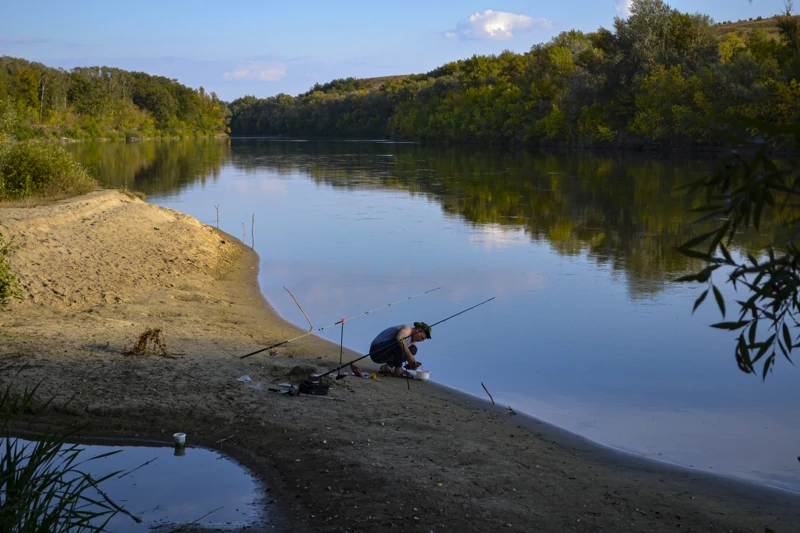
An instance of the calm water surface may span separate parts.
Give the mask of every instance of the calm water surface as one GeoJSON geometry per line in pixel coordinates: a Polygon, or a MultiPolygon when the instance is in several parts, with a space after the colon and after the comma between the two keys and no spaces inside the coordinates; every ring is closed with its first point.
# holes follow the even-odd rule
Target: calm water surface
{"type": "MultiPolygon", "coordinates": [[[[699,287],[669,282],[695,265],[671,250],[703,227],[688,226],[690,201],[675,190],[713,168],[714,161],[589,154],[561,154],[425,148],[414,144],[235,139],[231,140],[124,144],[77,144],[69,147],[105,185],[145,191],[150,202],[185,212],[210,225],[218,227],[254,246],[261,258],[260,286],[280,315],[306,328],[306,320],[282,287],[292,290],[317,328],[440,285],[443,289],[344,324],[344,345],[366,354],[371,337],[387,326],[422,320],[430,324],[495,295],[496,300],[434,328],[433,339],[421,345],[418,357],[436,381],[484,397],[483,381],[495,400],[609,446],[666,461],[800,492],[800,428],[798,370],[782,360],[767,381],[740,373],[733,359],[733,336],[707,327],[721,318],[712,303],[690,314],[699,287]]],[[[746,235],[742,242],[756,251],[770,240],[769,224],[764,234],[746,235]]],[[[332,327],[322,334],[338,344],[341,330],[332,327]]],[[[723,285],[730,309],[735,292],[723,285]]]]}
{"type": "MultiPolygon", "coordinates": [[[[186,529],[186,525],[194,523],[200,526],[228,530],[255,526],[269,520],[263,513],[265,492],[247,470],[218,452],[201,448],[187,447],[181,450],[166,446],[136,445],[127,442],[123,445],[76,445],[80,452],[72,466],[98,479],[116,473],[101,484],[102,490],[117,504],[143,521],[138,523],[124,513],[119,513],[110,520],[105,530],[121,533],[171,532],[186,529]],[[115,452],[112,456],[100,457],[115,452]]],[[[21,457],[29,455],[36,443],[21,439],[12,439],[11,446],[17,448],[12,456],[21,457]]],[[[84,497],[102,499],[89,488],[84,497]]],[[[53,467],[62,464],[65,458],[61,455],[53,461],[53,467]]],[[[71,454],[71,444],[61,450],[71,454]]],[[[6,442],[0,438],[0,443],[5,448],[6,442]]]]}

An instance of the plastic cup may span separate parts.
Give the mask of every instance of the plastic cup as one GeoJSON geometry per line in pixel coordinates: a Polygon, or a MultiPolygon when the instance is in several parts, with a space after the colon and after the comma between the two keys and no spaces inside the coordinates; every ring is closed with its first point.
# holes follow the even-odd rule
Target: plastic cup
{"type": "Polygon", "coordinates": [[[174,433],[173,437],[176,447],[181,447],[185,446],[186,433],[174,433]]]}

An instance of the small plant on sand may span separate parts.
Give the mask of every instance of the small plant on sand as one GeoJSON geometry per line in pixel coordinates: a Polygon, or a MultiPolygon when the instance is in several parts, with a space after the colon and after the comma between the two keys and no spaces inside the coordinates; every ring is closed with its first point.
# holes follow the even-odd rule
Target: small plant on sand
{"type": "Polygon", "coordinates": [[[37,402],[35,387],[16,394],[9,385],[0,396],[0,506],[0,532],[102,532],[108,522],[119,511],[125,512],[102,491],[99,485],[119,472],[96,478],[82,471],[82,465],[118,452],[107,453],[88,458],[78,456],[84,450],[75,444],[69,444],[65,441],[74,435],[74,430],[68,433],[47,431],[36,441],[25,441],[12,437],[11,426],[23,413],[34,414],[47,408],[51,402],[37,402]]]}
{"type": "MultiPolygon", "coordinates": [[[[18,289],[17,280],[11,270],[7,257],[12,252],[13,236],[7,243],[4,236],[0,231],[0,310],[8,300],[8,299],[19,294],[18,289]]],[[[0,224],[0,228],[3,228],[2,224],[0,224]]]]}
{"type": "Polygon", "coordinates": [[[134,356],[143,356],[151,354],[159,354],[165,356],[167,355],[166,345],[162,337],[162,333],[160,329],[153,329],[149,328],[139,336],[132,348],[123,352],[125,355],[134,356]]]}
{"type": "Polygon", "coordinates": [[[132,199],[139,199],[145,202],[146,198],[145,193],[139,191],[135,191],[129,190],[126,185],[125,187],[119,189],[121,193],[125,194],[127,196],[132,199]]]}
{"type": "Polygon", "coordinates": [[[0,143],[0,200],[18,200],[26,198],[53,198],[73,196],[88,193],[98,186],[83,166],[76,162],[64,148],[55,144],[19,142],[0,143]]]}

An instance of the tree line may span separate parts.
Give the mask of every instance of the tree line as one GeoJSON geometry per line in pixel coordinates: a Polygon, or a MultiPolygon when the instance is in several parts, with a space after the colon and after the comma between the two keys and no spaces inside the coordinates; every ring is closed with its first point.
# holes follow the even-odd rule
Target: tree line
{"type": "Polygon", "coordinates": [[[791,3],[774,21],[775,35],[759,27],[742,36],[714,23],[708,15],[682,13],[660,0],[633,0],[629,19],[616,18],[612,30],[601,28],[594,32],[565,31],[546,43],[534,45],[527,53],[506,52],[450,62],[428,73],[391,80],[376,88],[368,80],[338,79],[294,97],[284,94],[262,99],[246,96],[230,103],[232,134],[340,136],[366,136],[462,143],[619,146],[647,146],[671,144],[721,144],[729,134],[754,134],[753,122],[790,123],[800,111],[800,20],[791,13],[791,3]]]}
{"type": "Polygon", "coordinates": [[[191,89],[170,78],[106,67],[81,67],[67,70],[48,67],[40,63],[5,56],[0,58],[0,138],[15,138],[21,140],[33,138],[109,138],[199,136],[228,134],[228,106],[213,93],[206,93],[204,89],[191,89]]]}

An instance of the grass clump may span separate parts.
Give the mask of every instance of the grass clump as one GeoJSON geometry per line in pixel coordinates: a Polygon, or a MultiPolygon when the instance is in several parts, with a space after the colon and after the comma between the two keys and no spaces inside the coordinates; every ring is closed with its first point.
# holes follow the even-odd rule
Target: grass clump
{"type": "Polygon", "coordinates": [[[133,356],[145,356],[151,354],[156,354],[166,356],[167,352],[166,345],[163,339],[161,329],[149,328],[139,336],[131,349],[123,351],[124,355],[133,356]]]}
{"type": "MultiPolygon", "coordinates": [[[[7,303],[8,299],[19,294],[17,280],[10,267],[7,256],[12,252],[13,236],[7,243],[4,236],[0,231],[0,310],[7,303]]],[[[0,224],[1,229],[3,224],[0,224]]]]}
{"type": "MultiPolygon", "coordinates": [[[[65,441],[71,435],[47,431],[36,441],[29,442],[12,437],[11,423],[24,413],[37,413],[36,387],[15,394],[9,385],[0,396],[0,532],[57,532],[62,533],[103,531],[109,520],[120,511],[125,512],[101,491],[98,485],[118,473],[116,472],[96,479],[83,471],[82,464],[116,453],[102,454],[88,459],[78,456],[84,449],[65,441]]],[[[46,402],[38,408],[45,409],[50,402],[46,402]]]]}
{"type": "Polygon", "coordinates": [[[88,193],[98,186],[83,166],[76,162],[64,148],[56,144],[42,143],[13,142],[0,144],[0,200],[19,200],[29,198],[56,198],[73,196],[88,193]]]}

